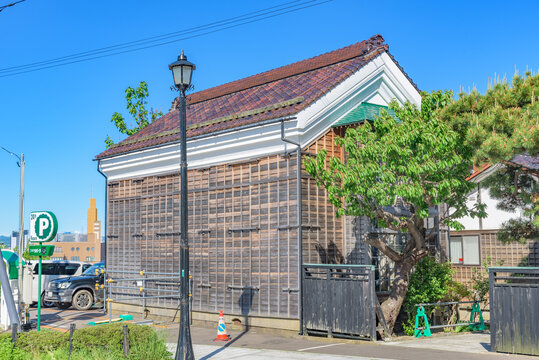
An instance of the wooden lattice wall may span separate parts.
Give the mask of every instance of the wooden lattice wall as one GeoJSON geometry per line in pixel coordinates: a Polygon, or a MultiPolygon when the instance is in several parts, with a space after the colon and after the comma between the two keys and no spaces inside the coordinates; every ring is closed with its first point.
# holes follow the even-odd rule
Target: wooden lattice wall
{"type": "MultiPolygon", "coordinates": [[[[188,186],[190,267],[193,278],[193,310],[212,311],[223,310],[230,314],[297,318],[299,314],[299,258],[297,192],[297,153],[293,151],[234,164],[224,164],[205,169],[195,169],[188,172],[188,186]]],[[[107,267],[112,270],[161,272],[173,274],[179,272],[179,173],[109,182],[108,234],[107,239],[107,267]]],[[[363,223],[351,219],[335,217],[335,207],[329,203],[327,194],[305,171],[303,166],[301,174],[302,201],[303,263],[362,263],[368,260],[357,243],[359,238],[356,233],[363,223]]],[[[315,154],[325,148],[329,155],[343,157],[342,150],[333,143],[340,130],[331,130],[304,150],[303,157],[315,154]]],[[[149,300],[147,305],[177,307],[177,298],[149,300]]],[[[159,289],[177,289],[172,285],[161,283],[159,289]]]]}
{"type": "MultiPolygon", "coordinates": [[[[529,241],[523,244],[519,243],[504,244],[497,240],[497,231],[485,230],[478,232],[467,231],[459,232],[452,232],[451,235],[479,235],[480,259],[481,263],[491,258],[491,266],[498,266],[499,262],[503,261],[503,266],[539,266],[539,242],[535,241],[529,241]]],[[[481,266],[465,265],[453,264],[452,267],[455,272],[453,276],[453,280],[466,284],[470,284],[474,273],[474,269],[483,272],[486,270],[481,266]]]]}

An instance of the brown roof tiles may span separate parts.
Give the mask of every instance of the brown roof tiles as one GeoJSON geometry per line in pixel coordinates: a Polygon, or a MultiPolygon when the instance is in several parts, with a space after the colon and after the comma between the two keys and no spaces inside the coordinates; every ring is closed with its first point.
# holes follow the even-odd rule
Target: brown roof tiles
{"type": "MultiPolygon", "coordinates": [[[[245,78],[188,95],[187,100],[187,137],[197,136],[291,115],[298,113],[351,75],[379,54],[389,49],[380,35],[375,35],[369,39],[328,53],[245,78]]],[[[98,155],[98,159],[179,140],[178,126],[179,127],[178,111],[172,110],[142,130],[98,155]]]]}

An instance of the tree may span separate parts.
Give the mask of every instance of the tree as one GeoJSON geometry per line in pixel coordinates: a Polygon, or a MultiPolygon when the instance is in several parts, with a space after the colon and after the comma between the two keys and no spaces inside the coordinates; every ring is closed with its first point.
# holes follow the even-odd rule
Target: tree
{"type": "Polygon", "coordinates": [[[409,103],[400,108],[394,101],[388,108],[394,110],[398,119],[393,118],[385,110],[374,122],[347,129],[344,137],[337,138],[336,143],[344,149],[345,162],[335,157],[327,159],[327,151],[321,150],[315,159],[306,159],[306,171],[316,179],[318,185],[326,188],[331,203],[336,206],[338,215],[367,216],[381,227],[408,234],[402,252],[390,247],[389,237],[364,235],[362,241],[375,247],[394,262],[395,276],[388,299],[382,303],[382,310],[391,331],[395,323],[408,289],[412,269],[419,260],[428,255],[427,243],[435,237],[435,231],[427,231],[425,221],[429,216],[429,210],[446,203],[452,210],[439,215],[439,221],[455,228],[463,228],[456,220],[466,215],[484,216],[483,205],[476,205],[472,208],[466,207],[466,197],[475,185],[466,181],[472,162],[473,152],[471,147],[461,144],[463,134],[451,128],[436,116],[437,112],[451,101],[453,93],[437,91],[430,94],[422,93],[423,99],[421,109],[409,103]]]}
{"type": "Polygon", "coordinates": [[[466,136],[463,140],[466,144],[474,149],[474,161],[475,165],[502,163],[501,169],[487,179],[482,185],[490,189],[491,197],[498,200],[497,208],[511,212],[522,211],[523,217],[512,219],[503,224],[497,237],[504,242],[537,240],[539,233],[539,196],[537,182],[537,175],[534,171],[515,165],[509,161],[516,155],[526,154],[535,158],[539,152],[539,74],[534,75],[530,72],[526,72],[524,78],[515,73],[511,85],[505,81],[498,82],[483,95],[479,94],[475,89],[468,93],[459,93],[459,99],[450,104],[441,113],[441,119],[466,136]]]}
{"type": "MultiPolygon", "coordinates": [[[[152,111],[150,119],[148,110],[146,109],[147,99],[149,95],[148,86],[145,81],[141,81],[138,87],[134,89],[132,87],[128,87],[125,91],[127,104],[126,107],[129,113],[133,118],[136,124],[137,125],[129,129],[124,118],[120,113],[116,112],[112,115],[111,122],[115,124],[120,133],[130,136],[136,133],[147,126],[157,118],[163,115],[162,112],[152,111]]],[[[107,149],[114,145],[114,143],[108,135],[105,141],[107,149]]]]}

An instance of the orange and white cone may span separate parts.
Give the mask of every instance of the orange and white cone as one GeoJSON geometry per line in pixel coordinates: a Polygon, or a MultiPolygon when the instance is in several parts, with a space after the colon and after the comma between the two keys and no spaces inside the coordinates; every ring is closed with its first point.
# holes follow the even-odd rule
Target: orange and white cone
{"type": "Polygon", "coordinates": [[[224,311],[220,310],[218,326],[216,339],[213,341],[229,341],[230,339],[228,335],[227,334],[226,329],[223,312],[224,311]]]}

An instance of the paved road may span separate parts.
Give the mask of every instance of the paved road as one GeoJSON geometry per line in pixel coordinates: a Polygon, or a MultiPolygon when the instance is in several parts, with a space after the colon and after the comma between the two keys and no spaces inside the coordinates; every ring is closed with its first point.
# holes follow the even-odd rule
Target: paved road
{"type": "MultiPolygon", "coordinates": [[[[300,336],[292,333],[274,334],[252,330],[247,332],[229,331],[232,340],[226,343],[215,343],[216,329],[192,327],[191,330],[196,358],[206,360],[233,359],[253,359],[257,360],[270,359],[308,359],[312,360],[327,359],[350,359],[363,360],[367,359],[390,360],[493,360],[538,360],[538,358],[519,355],[502,354],[489,352],[489,334],[452,334],[416,339],[405,337],[390,343],[347,340],[300,336]]],[[[90,321],[109,320],[100,309],[81,312],[72,309],[62,310],[55,308],[44,308],[42,312],[42,327],[53,330],[67,332],[71,323],[75,323],[77,328],[87,327],[90,321]]],[[[152,325],[166,340],[173,353],[179,331],[178,324],[162,323],[152,325]]],[[[36,319],[36,309],[32,309],[31,318],[36,319]]]]}

